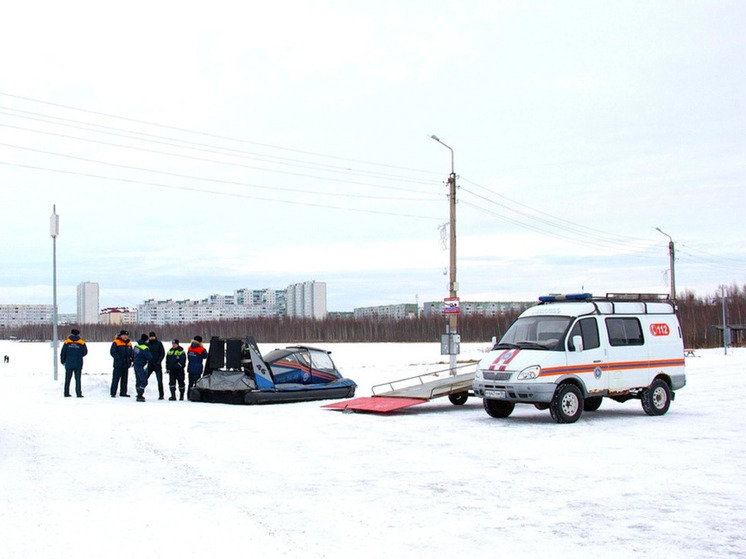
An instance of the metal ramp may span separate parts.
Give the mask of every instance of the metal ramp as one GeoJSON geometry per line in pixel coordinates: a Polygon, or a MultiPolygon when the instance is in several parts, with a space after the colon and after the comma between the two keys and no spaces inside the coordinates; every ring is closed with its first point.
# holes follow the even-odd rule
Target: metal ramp
{"type": "Polygon", "coordinates": [[[344,411],[356,411],[386,413],[424,403],[438,397],[449,396],[455,405],[464,404],[471,390],[475,372],[456,374],[451,374],[451,369],[446,369],[376,385],[372,387],[373,396],[331,403],[321,407],[328,409],[344,411]]]}

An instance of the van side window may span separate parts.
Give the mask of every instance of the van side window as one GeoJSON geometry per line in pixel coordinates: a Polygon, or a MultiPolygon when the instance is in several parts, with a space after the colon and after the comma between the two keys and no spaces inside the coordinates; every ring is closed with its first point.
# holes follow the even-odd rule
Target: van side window
{"type": "Polygon", "coordinates": [[[583,349],[586,350],[596,348],[600,346],[600,342],[597,322],[595,318],[585,318],[576,322],[571,331],[568,338],[568,346],[571,351],[575,350],[572,340],[574,336],[581,336],[583,341],[583,349]]]}
{"type": "Polygon", "coordinates": [[[641,326],[639,320],[633,317],[617,318],[606,318],[606,323],[609,339],[610,346],[632,346],[643,345],[644,341],[641,326]]]}

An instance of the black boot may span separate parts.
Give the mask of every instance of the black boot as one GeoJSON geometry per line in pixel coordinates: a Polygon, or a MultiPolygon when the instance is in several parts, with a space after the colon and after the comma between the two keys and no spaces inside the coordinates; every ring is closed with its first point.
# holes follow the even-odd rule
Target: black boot
{"type": "Polygon", "coordinates": [[[182,390],[180,390],[180,393],[179,400],[184,400],[184,391],[182,390]]]}
{"type": "Polygon", "coordinates": [[[175,393],[175,388],[170,388],[170,391],[171,395],[169,399],[169,401],[174,401],[176,400],[175,393]]]}

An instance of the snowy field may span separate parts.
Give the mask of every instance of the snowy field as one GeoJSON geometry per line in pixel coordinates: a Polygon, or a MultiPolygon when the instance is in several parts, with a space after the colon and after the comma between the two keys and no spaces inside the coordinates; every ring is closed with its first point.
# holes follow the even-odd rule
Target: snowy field
{"type": "MultiPolygon", "coordinates": [[[[637,400],[621,404],[606,400],[597,413],[585,413],[577,424],[555,425],[548,412],[520,405],[508,420],[490,419],[476,397],[457,408],[445,398],[385,416],[323,410],[317,402],[252,407],[158,400],[153,376],[144,403],[108,396],[111,368],[108,343],[90,344],[83,375],[84,399],[62,398],[64,368],[54,382],[52,349],[46,344],[0,341],[0,355],[10,355],[10,364],[0,364],[0,558],[299,557],[713,557],[746,557],[746,349],[699,351],[687,360],[688,385],[678,393],[667,416],[647,417],[637,400]]],[[[341,371],[359,384],[357,396],[369,396],[371,385],[440,369],[444,361],[437,344],[326,344],[341,371]]],[[[460,359],[479,359],[486,344],[463,344],[460,359]]],[[[259,344],[263,353],[279,345],[259,344]]],[[[134,374],[130,372],[130,392],[134,394],[134,374]]]]}

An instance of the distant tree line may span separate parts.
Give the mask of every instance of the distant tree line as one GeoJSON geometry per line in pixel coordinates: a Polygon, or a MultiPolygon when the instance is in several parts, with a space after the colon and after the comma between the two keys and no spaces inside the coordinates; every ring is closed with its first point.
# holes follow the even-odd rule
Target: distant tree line
{"type": "MultiPolygon", "coordinates": [[[[110,325],[59,325],[58,338],[63,341],[73,327],[79,328],[84,339],[91,342],[111,341],[122,328],[129,330],[131,339],[137,340],[142,333],[156,332],[161,340],[167,342],[175,338],[187,343],[196,335],[200,335],[206,343],[212,336],[242,338],[251,334],[259,343],[404,342],[436,342],[445,331],[446,317],[436,316],[396,320],[358,319],[349,317],[320,320],[280,318],[260,318],[236,320],[199,322],[186,325],[162,325],[143,324],[122,326],[110,325]]],[[[678,300],[678,310],[683,332],[685,347],[698,348],[716,347],[723,344],[721,294],[701,298],[690,292],[684,292],[678,300]]],[[[514,310],[495,317],[479,316],[459,316],[459,327],[462,342],[489,342],[493,336],[500,338],[521,311],[514,310]]],[[[732,345],[746,344],[743,331],[738,327],[746,325],[746,288],[734,286],[724,288],[726,299],[726,322],[733,330],[732,345]]],[[[34,341],[44,341],[53,339],[52,326],[47,324],[12,327],[0,327],[0,339],[14,339],[34,341]]]]}
{"type": "MultiPolygon", "coordinates": [[[[79,325],[71,324],[58,326],[58,338],[63,341],[73,327],[80,329],[82,338],[89,342],[111,341],[123,329],[129,330],[131,340],[137,340],[141,334],[154,331],[164,343],[176,338],[187,344],[194,336],[200,335],[206,343],[213,336],[224,338],[253,336],[259,343],[388,342],[436,342],[445,331],[446,320],[440,317],[388,320],[344,318],[332,318],[324,320],[277,318],[261,318],[197,322],[186,325],[163,325],[143,324],[119,326],[92,324],[79,325]]],[[[494,336],[500,336],[520,313],[516,311],[497,317],[469,316],[459,317],[459,329],[462,342],[488,341],[494,336]]],[[[33,341],[44,341],[53,339],[52,325],[25,325],[12,328],[0,328],[0,339],[15,339],[33,341]]]]}
{"type": "MultiPolygon", "coordinates": [[[[685,347],[698,348],[718,347],[723,345],[723,315],[722,292],[702,298],[697,297],[692,291],[683,292],[677,301],[679,309],[679,316],[682,327],[685,347]]],[[[746,340],[743,329],[746,325],[746,286],[740,288],[735,285],[723,288],[725,296],[725,320],[732,333],[731,345],[746,345],[746,340]]]]}

